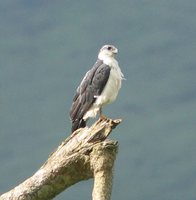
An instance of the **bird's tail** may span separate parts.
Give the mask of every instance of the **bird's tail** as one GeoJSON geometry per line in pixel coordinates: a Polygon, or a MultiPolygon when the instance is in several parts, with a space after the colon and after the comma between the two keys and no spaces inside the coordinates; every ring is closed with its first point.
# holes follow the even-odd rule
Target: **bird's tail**
{"type": "Polygon", "coordinates": [[[80,128],[82,128],[86,127],[86,121],[85,121],[82,119],[77,119],[74,121],[72,121],[72,133],[76,130],[80,128]]]}

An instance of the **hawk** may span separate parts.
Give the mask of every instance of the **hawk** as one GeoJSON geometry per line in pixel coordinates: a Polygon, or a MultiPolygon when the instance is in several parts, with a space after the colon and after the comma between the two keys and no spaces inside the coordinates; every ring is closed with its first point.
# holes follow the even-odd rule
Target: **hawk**
{"type": "Polygon", "coordinates": [[[96,117],[98,112],[100,117],[104,117],[102,114],[102,110],[103,106],[112,102],[115,100],[121,87],[121,81],[124,77],[123,73],[122,73],[115,56],[118,52],[118,50],[115,46],[111,45],[104,45],[100,50],[98,54],[98,58],[96,62],[92,68],[88,71],[82,80],[76,91],[70,111],[70,116],[72,123],[72,133],[79,128],[85,127],[86,123],[89,118],[96,117]]]}

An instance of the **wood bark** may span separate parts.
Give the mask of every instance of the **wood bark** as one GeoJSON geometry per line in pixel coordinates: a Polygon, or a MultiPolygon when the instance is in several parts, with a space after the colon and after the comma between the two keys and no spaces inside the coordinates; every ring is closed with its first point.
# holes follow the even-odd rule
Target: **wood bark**
{"type": "Polygon", "coordinates": [[[110,200],[112,184],[112,171],[118,148],[118,142],[106,139],[111,132],[121,121],[120,119],[114,120],[103,118],[97,121],[89,128],[85,127],[77,130],[72,134],[50,155],[48,159],[38,171],[32,176],[8,192],[0,196],[0,200],[47,200],[52,199],[67,188],[80,181],[94,178],[94,184],[92,196],[93,200],[110,200]]]}

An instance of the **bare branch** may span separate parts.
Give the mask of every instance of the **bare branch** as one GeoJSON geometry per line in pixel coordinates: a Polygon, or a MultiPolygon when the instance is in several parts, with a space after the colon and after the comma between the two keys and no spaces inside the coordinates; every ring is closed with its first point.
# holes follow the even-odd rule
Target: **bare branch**
{"type": "Polygon", "coordinates": [[[110,200],[112,188],[113,169],[113,165],[116,157],[118,146],[117,147],[117,142],[113,141],[106,141],[98,145],[93,148],[93,152],[90,159],[91,165],[93,169],[94,175],[94,183],[93,192],[92,194],[93,200],[110,200]]]}
{"type": "Polygon", "coordinates": [[[105,140],[113,129],[122,121],[120,120],[100,119],[89,128],[85,128],[77,130],[60,145],[55,152],[50,155],[48,159],[43,165],[35,174],[13,189],[6,193],[0,196],[0,200],[46,200],[51,199],[70,186],[80,181],[89,179],[94,177],[95,181],[93,193],[93,200],[109,200],[110,198],[112,182],[112,169],[118,147],[116,142],[108,140],[105,140]],[[108,193],[105,196],[101,193],[108,193]]]}

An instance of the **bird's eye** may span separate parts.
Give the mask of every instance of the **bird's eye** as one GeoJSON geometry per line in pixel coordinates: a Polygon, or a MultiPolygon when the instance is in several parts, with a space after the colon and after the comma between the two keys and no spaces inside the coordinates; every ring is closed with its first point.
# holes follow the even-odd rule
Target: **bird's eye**
{"type": "Polygon", "coordinates": [[[108,46],[107,49],[110,50],[113,48],[110,46],[108,46]]]}

